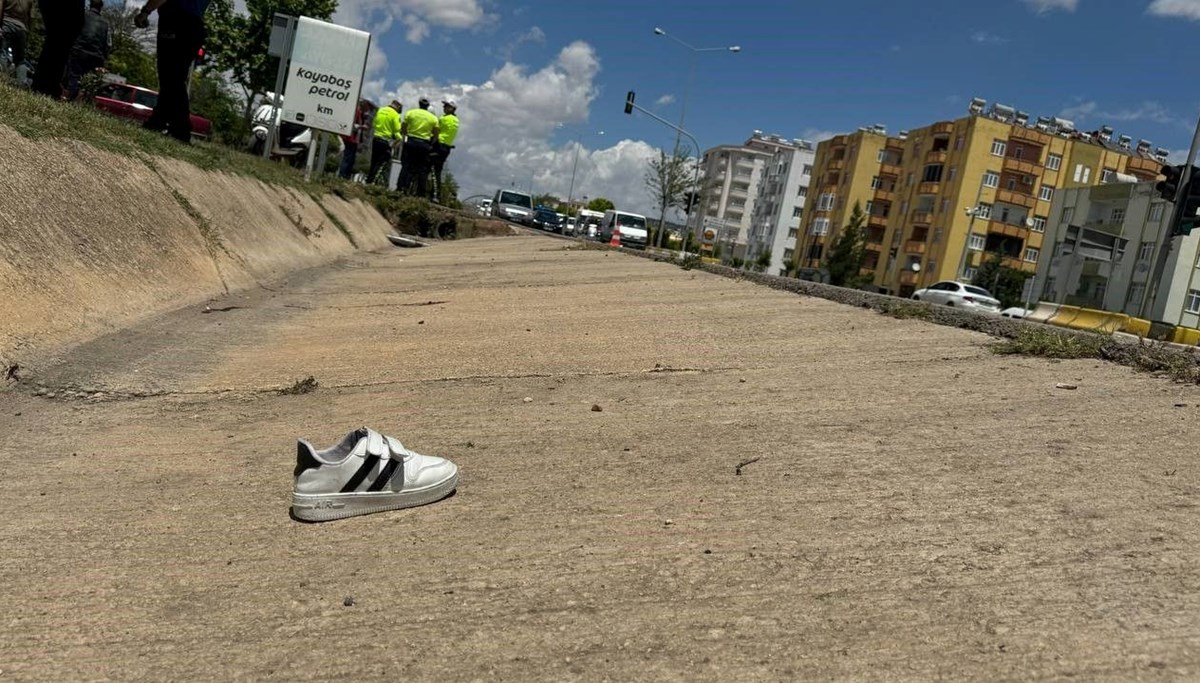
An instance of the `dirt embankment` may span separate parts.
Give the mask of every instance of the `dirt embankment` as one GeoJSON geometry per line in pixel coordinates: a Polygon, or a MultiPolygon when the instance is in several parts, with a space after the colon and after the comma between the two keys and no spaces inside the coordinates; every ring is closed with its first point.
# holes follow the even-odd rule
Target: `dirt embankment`
{"type": "Polygon", "coordinates": [[[329,195],[313,196],[296,189],[272,186],[250,178],[200,169],[179,161],[159,158],[147,160],[118,155],[75,142],[30,140],[0,125],[0,144],[5,150],[5,169],[0,181],[0,366],[38,364],[64,348],[160,312],[277,279],[288,272],[324,263],[359,249],[386,247],[389,223],[370,205],[329,195]]]}

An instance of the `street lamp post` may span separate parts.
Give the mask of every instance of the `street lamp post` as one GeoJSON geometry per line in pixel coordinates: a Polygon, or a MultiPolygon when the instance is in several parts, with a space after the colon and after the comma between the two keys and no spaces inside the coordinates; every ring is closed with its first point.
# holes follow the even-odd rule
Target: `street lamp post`
{"type": "MultiPolygon", "coordinates": [[[[584,132],[574,129],[576,133],[575,139],[575,150],[570,185],[568,201],[568,207],[572,206],[573,200],[573,193],[576,177],[579,154],[581,146],[581,139],[584,132]]],[[[594,134],[603,136],[605,132],[602,129],[594,134]]],[[[564,127],[562,123],[559,127],[564,127]]]]}
{"type": "MultiPolygon", "coordinates": [[[[721,47],[710,47],[698,48],[656,26],[654,30],[655,35],[667,37],[689,50],[689,65],[688,74],[682,99],[679,121],[676,127],[676,136],[672,156],[678,153],[680,141],[680,133],[684,128],[687,105],[694,77],[697,54],[704,52],[724,52],[737,53],[741,52],[741,47],[736,45],[721,47]]],[[[659,232],[660,239],[664,232],[666,207],[665,202],[660,211],[659,232]]],[[[697,145],[697,152],[696,165],[700,162],[700,151],[697,145]]],[[[696,192],[696,187],[692,186],[692,192],[696,192]]]]}

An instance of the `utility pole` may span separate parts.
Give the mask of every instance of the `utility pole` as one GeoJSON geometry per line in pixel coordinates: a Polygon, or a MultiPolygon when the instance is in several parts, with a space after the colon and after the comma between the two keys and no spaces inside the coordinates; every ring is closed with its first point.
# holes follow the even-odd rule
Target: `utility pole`
{"type": "MultiPolygon", "coordinates": [[[[624,110],[626,114],[631,114],[635,110],[639,111],[688,138],[693,144],[696,150],[696,157],[694,166],[692,190],[699,186],[700,157],[701,153],[698,141],[689,133],[681,128],[674,125],[642,107],[635,104],[635,91],[628,91],[624,110]]],[[[680,259],[686,256],[686,234],[681,245],[680,259]]],[[[664,230],[661,222],[658,235],[660,244],[655,246],[661,246],[661,240],[664,230]]]]}
{"type": "Polygon", "coordinates": [[[1186,162],[1183,167],[1175,193],[1174,203],[1170,220],[1164,223],[1159,241],[1159,253],[1144,295],[1139,317],[1151,320],[1153,306],[1157,305],[1160,285],[1173,244],[1183,218],[1184,208],[1191,181],[1192,172],[1200,142],[1200,119],[1198,121],[1186,162]]]}

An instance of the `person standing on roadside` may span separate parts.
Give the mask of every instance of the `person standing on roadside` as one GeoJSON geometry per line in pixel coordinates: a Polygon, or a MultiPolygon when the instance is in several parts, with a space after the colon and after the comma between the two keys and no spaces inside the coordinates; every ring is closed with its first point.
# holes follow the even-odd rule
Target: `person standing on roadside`
{"type": "Polygon", "coordinates": [[[421,97],[418,108],[412,109],[404,116],[401,131],[404,142],[401,159],[402,167],[397,189],[408,194],[415,184],[417,196],[428,199],[429,195],[428,180],[433,141],[439,139],[438,118],[428,110],[430,102],[427,98],[421,97]]]}
{"type": "Polygon", "coordinates": [[[442,176],[444,165],[454,145],[459,127],[459,120],[456,115],[457,105],[454,99],[447,99],[442,102],[444,115],[438,118],[438,136],[433,142],[431,160],[434,181],[433,194],[434,201],[440,203],[442,199],[442,176]]]}
{"type": "Polygon", "coordinates": [[[84,20],[84,2],[73,0],[38,0],[38,4],[45,27],[45,37],[32,85],[32,90],[57,100],[61,98],[63,93],[62,82],[70,53],[84,20]]]}
{"type": "Polygon", "coordinates": [[[147,129],[166,133],[182,143],[190,144],[192,131],[188,87],[190,68],[204,42],[205,36],[204,15],[210,0],[148,0],[135,17],[135,27],[146,28],[149,24],[149,14],[158,11],[157,53],[156,58],[159,81],[159,97],[153,112],[143,125],[147,129]]]}
{"type": "Polygon", "coordinates": [[[0,28],[5,43],[11,51],[14,68],[20,69],[25,60],[25,54],[32,12],[33,0],[4,0],[0,10],[2,17],[0,28]]]}
{"type": "Polygon", "coordinates": [[[358,146],[364,137],[368,119],[373,106],[369,100],[360,99],[356,107],[351,133],[342,137],[343,143],[343,152],[338,174],[341,179],[351,179],[357,158],[358,146]]]}
{"type": "Polygon", "coordinates": [[[375,114],[373,127],[374,133],[372,144],[370,164],[367,182],[373,184],[379,181],[378,175],[387,164],[391,161],[393,147],[398,144],[401,138],[401,117],[402,105],[397,99],[393,99],[390,104],[382,107],[375,114]]]}
{"type": "Polygon", "coordinates": [[[112,32],[108,22],[101,14],[104,0],[90,0],[89,9],[85,14],[81,30],[71,51],[68,70],[67,100],[75,100],[78,94],[80,81],[83,76],[105,65],[108,56],[112,48],[112,32]]]}

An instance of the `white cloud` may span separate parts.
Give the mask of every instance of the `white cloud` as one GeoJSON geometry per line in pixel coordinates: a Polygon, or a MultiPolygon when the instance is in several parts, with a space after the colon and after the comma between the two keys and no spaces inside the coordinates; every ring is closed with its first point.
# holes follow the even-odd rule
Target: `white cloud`
{"type": "Polygon", "coordinates": [[[1094,120],[1098,122],[1117,122],[1122,123],[1146,121],[1158,124],[1174,124],[1186,127],[1187,122],[1171,113],[1166,107],[1156,101],[1146,101],[1133,108],[1125,108],[1114,110],[1102,110],[1096,101],[1084,101],[1063,109],[1060,113],[1062,117],[1073,120],[1094,120]]]}
{"type": "Polygon", "coordinates": [[[1070,120],[1085,120],[1097,111],[1098,106],[1095,101],[1086,101],[1063,109],[1059,114],[1060,117],[1070,120]]]}
{"type": "Polygon", "coordinates": [[[1039,14],[1043,14],[1055,10],[1062,10],[1072,12],[1077,9],[1079,0],[1025,0],[1023,1],[1039,14]]]}
{"type": "Polygon", "coordinates": [[[817,143],[833,138],[840,133],[832,131],[810,128],[803,131],[802,135],[802,139],[817,143]]]}
{"type": "Polygon", "coordinates": [[[1200,22],[1200,0],[1154,0],[1147,9],[1147,13],[1158,16],[1182,18],[1200,22]]]}
{"type": "Polygon", "coordinates": [[[575,197],[608,197],[620,206],[643,212],[649,211],[651,202],[643,185],[647,161],[659,153],[645,141],[621,140],[604,149],[591,146],[603,138],[587,136],[558,145],[551,142],[561,123],[581,130],[586,127],[590,106],[597,95],[595,78],[601,68],[593,47],[585,42],[577,41],[563,48],[551,63],[537,70],[507,61],[482,84],[442,83],[429,79],[403,82],[387,90],[383,100],[396,96],[406,107],[413,106],[422,94],[435,103],[448,96],[456,98],[462,126],[447,167],[457,178],[463,198],[475,194],[492,194],[498,187],[528,188],[532,177],[533,191],[567,197],[577,150],[578,158],[574,189],[575,197]]]}
{"type": "Polygon", "coordinates": [[[675,102],[675,96],[672,94],[664,94],[655,101],[655,107],[661,107],[669,105],[675,102]]]}
{"type": "Polygon", "coordinates": [[[1006,39],[999,36],[983,30],[979,30],[972,34],[970,38],[973,43],[984,45],[1000,45],[1006,43],[1006,39]]]}
{"type": "Polygon", "coordinates": [[[487,17],[480,0],[342,0],[335,15],[335,22],[369,31],[378,38],[399,20],[406,28],[406,39],[413,43],[419,43],[429,36],[433,28],[444,28],[461,30],[475,28],[481,25],[487,17]]]}

